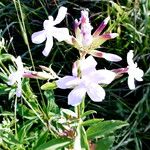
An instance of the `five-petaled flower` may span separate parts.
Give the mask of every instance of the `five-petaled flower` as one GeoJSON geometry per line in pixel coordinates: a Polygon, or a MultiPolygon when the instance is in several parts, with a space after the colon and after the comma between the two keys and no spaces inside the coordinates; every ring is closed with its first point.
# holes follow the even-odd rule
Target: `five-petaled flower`
{"type": "Polygon", "coordinates": [[[41,31],[36,32],[32,34],[31,39],[33,43],[38,44],[39,44],[45,41],[46,39],[46,44],[44,49],[42,53],[43,53],[44,56],[48,56],[48,55],[50,52],[53,45],[53,37],[57,39],[60,42],[68,39],[69,37],[69,32],[67,28],[59,28],[54,26],[58,24],[65,18],[65,17],[67,13],[67,8],[63,7],[59,7],[61,8],[59,9],[58,14],[55,20],[54,19],[52,16],[49,16],[47,21],[46,19],[43,24],[44,29],[41,31]]]}
{"type": "Polygon", "coordinates": [[[22,94],[22,88],[21,84],[22,84],[21,80],[25,71],[25,69],[24,69],[22,61],[20,56],[18,56],[18,57],[14,59],[15,64],[16,62],[17,67],[17,71],[15,72],[13,72],[9,75],[7,84],[10,85],[12,85],[16,83],[17,81],[17,86],[16,93],[17,97],[20,97],[22,94]]]}
{"type": "Polygon", "coordinates": [[[68,104],[75,106],[79,104],[85,96],[86,92],[88,95],[93,101],[98,102],[102,101],[105,97],[105,90],[98,84],[110,84],[114,79],[116,75],[117,74],[113,72],[105,69],[97,70],[96,69],[97,62],[95,60],[92,56],[90,56],[85,59],[81,60],[80,60],[74,63],[74,65],[72,71],[73,76],[66,76],[56,81],[57,86],[62,89],[73,88],[73,90],[69,93],[68,98],[68,104]]]}
{"type": "Polygon", "coordinates": [[[128,79],[128,85],[131,90],[134,89],[135,89],[135,80],[139,81],[143,81],[142,76],[143,78],[144,73],[143,70],[141,70],[138,66],[137,68],[137,63],[134,63],[133,58],[133,50],[130,50],[127,55],[127,59],[128,67],[126,68],[128,68],[127,72],[129,76],[128,79]]]}
{"type": "Polygon", "coordinates": [[[110,18],[111,17],[107,17],[100,25],[92,35],[91,32],[93,28],[89,22],[88,11],[84,10],[85,11],[81,11],[81,17],[78,22],[77,18],[75,21],[74,29],[75,27],[75,38],[74,36],[70,36],[70,40],[68,40],[71,45],[72,45],[79,50],[80,53],[86,55],[84,54],[88,54],[87,53],[92,55],[95,57],[104,58],[109,61],[114,61],[116,62],[121,60],[121,56],[120,58],[118,55],[107,53],[100,51],[94,49],[96,49],[100,47],[104,42],[110,39],[112,39],[118,36],[118,34],[116,33],[105,33],[101,34],[101,33],[107,24],[110,18]]]}

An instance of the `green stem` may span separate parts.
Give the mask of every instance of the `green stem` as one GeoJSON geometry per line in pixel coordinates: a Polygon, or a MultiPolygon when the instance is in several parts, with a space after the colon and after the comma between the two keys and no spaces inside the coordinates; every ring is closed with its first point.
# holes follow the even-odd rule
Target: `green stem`
{"type": "Polygon", "coordinates": [[[9,71],[2,62],[1,60],[0,63],[0,64],[7,73],[9,76],[10,72],[9,71]]]}
{"type": "Polygon", "coordinates": [[[82,114],[84,113],[85,105],[85,101],[84,103],[85,96],[82,100],[82,101],[79,105],[75,107],[75,111],[77,115],[78,119],[80,119],[82,114]]]}
{"type": "Polygon", "coordinates": [[[47,127],[46,123],[44,122],[40,115],[36,112],[32,106],[26,99],[24,96],[22,96],[24,100],[27,104],[32,110],[40,120],[43,124],[47,127]]]}
{"type": "Polygon", "coordinates": [[[14,111],[14,115],[15,127],[15,136],[18,140],[17,131],[17,112],[16,114],[17,110],[17,95],[15,99],[14,111]]]}
{"type": "MultiPolygon", "coordinates": [[[[23,38],[28,50],[30,57],[31,63],[33,67],[34,72],[35,71],[35,67],[31,51],[29,44],[29,43],[26,30],[24,19],[24,15],[22,10],[20,0],[17,0],[17,3],[16,0],[12,0],[14,1],[14,4],[16,9],[17,15],[19,22],[20,27],[22,32],[23,38]]],[[[40,93],[43,104],[46,106],[42,92],[40,86],[38,79],[35,81],[37,81],[37,85],[40,93]]]]}

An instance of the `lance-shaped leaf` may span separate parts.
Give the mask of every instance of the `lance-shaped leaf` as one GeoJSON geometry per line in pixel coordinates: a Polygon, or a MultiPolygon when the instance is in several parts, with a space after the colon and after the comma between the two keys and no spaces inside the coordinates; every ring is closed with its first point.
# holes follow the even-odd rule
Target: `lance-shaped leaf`
{"type": "Polygon", "coordinates": [[[128,125],[128,123],[123,121],[116,120],[113,120],[109,121],[100,121],[100,122],[93,125],[94,126],[89,127],[87,131],[86,131],[88,139],[92,139],[98,137],[102,137],[110,134],[111,133],[112,133],[116,130],[128,125]]]}
{"type": "Polygon", "coordinates": [[[61,148],[65,148],[64,147],[69,145],[72,141],[71,139],[63,138],[58,138],[60,139],[56,138],[58,139],[54,139],[48,142],[41,145],[34,150],[56,150],[61,148]]]}
{"type": "Polygon", "coordinates": [[[106,137],[102,139],[99,140],[96,144],[96,150],[100,150],[98,149],[105,150],[110,150],[110,148],[113,144],[115,139],[115,136],[110,136],[106,137]]]}

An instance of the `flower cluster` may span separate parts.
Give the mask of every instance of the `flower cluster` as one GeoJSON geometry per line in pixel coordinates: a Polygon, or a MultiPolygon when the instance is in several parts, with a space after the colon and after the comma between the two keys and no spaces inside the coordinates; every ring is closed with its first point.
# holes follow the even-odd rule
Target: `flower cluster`
{"type": "Polygon", "coordinates": [[[142,70],[137,67],[137,63],[134,63],[133,58],[133,50],[129,51],[127,55],[127,63],[128,63],[127,67],[111,70],[104,69],[96,70],[97,61],[93,57],[104,58],[109,61],[115,61],[113,62],[122,61],[121,57],[117,55],[104,52],[98,50],[103,43],[118,36],[118,33],[102,33],[107,24],[111,17],[107,17],[92,34],[93,27],[90,23],[88,11],[85,10],[81,11],[81,16],[79,20],[75,18],[74,28],[74,32],[75,32],[74,36],[69,34],[69,30],[66,28],[58,28],[54,26],[58,24],[65,18],[68,9],[64,7],[60,7],[58,14],[55,21],[52,16],[49,16],[47,21],[46,19],[43,24],[44,29],[40,31],[33,33],[31,37],[33,43],[40,44],[46,40],[46,44],[44,49],[42,53],[44,56],[48,56],[52,48],[53,44],[53,37],[57,39],[59,42],[64,41],[69,44],[76,48],[79,52],[80,58],[74,62],[72,70],[72,76],[68,75],[64,76],[65,77],[59,78],[51,69],[50,73],[44,72],[35,72],[24,69],[20,56],[15,61],[17,67],[17,71],[10,74],[8,84],[12,85],[17,81],[17,89],[16,94],[18,97],[21,96],[21,78],[26,77],[32,78],[49,79],[53,79],[60,78],[55,81],[58,88],[62,89],[66,89],[68,88],[73,89],[68,96],[68,104],[74,106],[79,105],[84,98],[86,94],[90,97],[92,101],[98,102],[102,101],[105,97],[106,93],[102,85],[107,85],[111,83],[115,78],[119,77],[124,73],[128,73],[128,85],[131,90],[135,89],[135,80],[141,81],[144,74],[142,70]]]}

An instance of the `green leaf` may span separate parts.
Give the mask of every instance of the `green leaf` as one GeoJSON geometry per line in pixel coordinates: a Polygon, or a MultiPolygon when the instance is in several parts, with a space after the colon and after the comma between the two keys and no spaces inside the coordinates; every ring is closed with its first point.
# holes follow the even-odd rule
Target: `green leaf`
{"type": "Polygon", "coordinates": [[[8,143],[12,144],[13,145],[17,145],[21,144],[15,137],[15,136],[7,132],[8,135],[6,135],[8,136],[4,135],[3,140],[7,142],[8,143]]]}
{"type": "Polygon", "coordinates": [[[57,150],[61,148],[65,148],[63,147],[67,146],[72,143],[72,140],[70,139],[64,138],[60,138],[58,139],[54,139],[48,142],[41,145],[37,148],[35,149],[38,150],[57,150]]]}
{"type": "Polygon", "coordinates": [[[47,100],[47,109],[46,107],[47,111],[48,112],[58,113],[59,112],[59,108],[55,102],[55,99],[53,90],[47,90],[43,92],[45,93],[44,94],[47,100]]]}
{"type": "Polygon", "coordinates": [[[25,141],[25,139],[29,138],[27,136],[28,132],[31,128],[34,122],[35,121],[29,121],[31,120],[27,121],[21,126],[23,127],[19,127],[18,131],[18,135],[17,136],[20,143],[26,142],[25,141]]]}
{"type": "MultiPolygon", "coordinates": [[[[0,72],[0,79],[2,79],[6,84],[8,81],[8,76],[4,73],[0,72]]],[[[0,69],[1,69],[1,68],[0,67],[0,69]]]]}
{"type": "Polygon", "coordinates": [[[22,83],[22,88],[24,92],[25,96],[29,101],[30,102],[36,102],[36,96],[33,92],[30,86],[29,80],[30,82],[29,78],[23,78],[22,83]]]}
{"type": "Polygon", "coordinates": [[[64,118],[68,118],[72,117],[77,118],[77,114],[71,110],[67,109],[61,109],[61,113],[66,117],[64,118]]]}
{"type": "Polygon", "coordinates": [[[115,139],[115,136],[109,136],[107,137],[106,137],[102,139],[99,139],[101,140],[97,142],[96,145],[96,149],[94,150],[110,150],[111,147],[115,139]]]}
{"type": "Polygon", "coordinates": [[[16,93],[16,89],[12,88],[9,93],[8,98],[9,100],[14,97],[14,96],[16,93]]]}
{"type": "Polygon", "coordinates": [[[11,89],[9,88],[8,87],[6,84],[1,84],[0,82],[0,94],[4,94],[9,92],[8,91],[11,89]]]}
{"type": "Polygon", "coordinates": [[[14,56],[9,54],[1,54],[0,57],[0,61],[5,61],[10,60],[14,58],[14,56]]]}
{"type": "Polygon", "coordinates": [[[14,116],[14,113],[8,112],[9,111],[5,111],[1,113],[0,112],[0,116],[14,116]]]}
{"type": "Polygon", "coordinates": [[[109,134],[112,133],[116,130],[128,125],[128,123],[123,121],[116,120],[113,120],[109,121],[103,121],[95,124],[88,128],[87,133],[88,139],[96,138],[97,137],[101,137],[109,134]]]}
{"type": "Polygon", "coordinates": [[[86,112],[82,114],[81,118],[82,118],[91,114],[96,113],[98,113],[94,110],[88,110],[90,111],[86,111],[86,112]]]}
{"type": "Polygon", "coordinates": [[[36,119],[37,117],[33,111],[25,106],[26,105],[20,104],[17,105],[17,110],[19,115],[23,116],[23,118],[26,118],[31,120],[32,119],[36,119]]]}
{"type": "Polygon", "coordinates": [[[79,124],[77,128],[77,136],[75,137],[74,144],[74,149],[76,149],[89,150],[89,146],[86,133],[84,127],[83,126],[79,124]]]}
{"type": "Polygon", "coordinates": [[[100,123],[98,122],[103,121],[103,119],[91,119],[87,120],[83,122],[82,121],[82,126],[88,126],[92,125],[96,123],[100,123]]]}
{"type": "Polygon", "coordinates": [[[124,12],[120,5],[119,5],[116,3],[112,1],[109,2],[113,4],[111,5],[117,10],[119,14],[123,14],[124,12]]]}
{"type": "Polygon", "coordinates": [[[41,133],[37,141],[35,146],[34,146],[33,150],[37,150],[36,149],[38,146],[43,144],[47,142],[46,141],[48,136],[48,131],[47,130],[45,131],[41,131],[41,133]]]}
{"type": "Polygon", "coordinates": [[[55,82],[48,82],[43,85],[41,87],[42,90],[52,90],[57,88],[57,86],[55,82]]]}
{"type": "Polygon", "coordinates": [[[81,145],[82,149],[87,150],[89,150],[89,146],[87,138],[87,135],[83,126],[80,127],[81,141],[81,145]]]}

